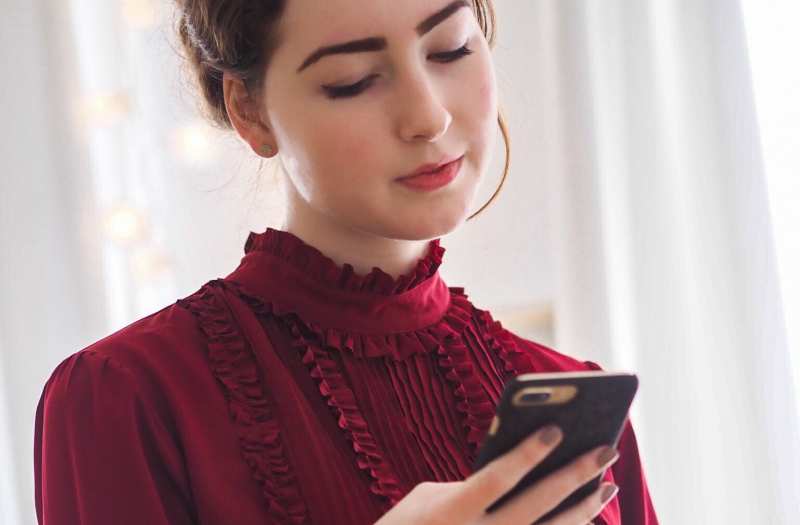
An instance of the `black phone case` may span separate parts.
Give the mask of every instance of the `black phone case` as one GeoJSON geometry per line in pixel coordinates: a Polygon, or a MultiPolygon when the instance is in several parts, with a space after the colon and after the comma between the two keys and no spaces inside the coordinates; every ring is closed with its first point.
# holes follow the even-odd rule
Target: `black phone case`
{"type": "MultiPolygon", "coordinates": [[[[523,374],[507,382],[492,425],[479,451],[474,467],[475,472],[497,457],[509,451],[522,440],[540,428],[550,423],[556,423],[563,431],[562,441],[544,460],[535,467],[512,489],[487,508],[486,513],[494,511],[515,495],[537,481],[570,462],[583,453],[604,444],[616,447],[632,401],[638,387],[638,377],[634,374],[603,371],[547,374],[523,374]],[[512,405],[513,396],[522,388],[530,386],[551,386],[556,385],[574,385],[577,391],[572,399],[562,404],[520,407],[512,405]]],[[[536,522],[544,521],[569,508],[596,490],[600,484],[603,475],[599,475],[578,489],[536,522]]]]}

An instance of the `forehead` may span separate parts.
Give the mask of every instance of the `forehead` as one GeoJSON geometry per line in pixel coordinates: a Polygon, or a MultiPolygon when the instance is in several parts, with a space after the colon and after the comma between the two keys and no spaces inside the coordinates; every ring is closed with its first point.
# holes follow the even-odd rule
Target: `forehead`
{"type": "Polygon", "coordinates": [[[291,47],[300,46],[319,45],[365,37],[381,35],[390,39],[394,35],[415,35],[415,26],[425,18],[448,4],[451,0],[287,0],[286,8],[281,21],[283,38],[283,42],[291,47]]]}

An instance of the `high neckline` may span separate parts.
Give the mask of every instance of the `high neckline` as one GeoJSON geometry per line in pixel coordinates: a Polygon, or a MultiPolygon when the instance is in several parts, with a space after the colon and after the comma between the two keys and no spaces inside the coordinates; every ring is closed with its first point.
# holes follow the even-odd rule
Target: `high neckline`
{"type": "Polygon", "coordinates": [[[244,246],[245,254],[255,251],[265,252],[282,260],[318,280],[324,284],[336,289],[372,293],[384,295],[395,295],[409,290],[435,274],[442,262],[445,248],[440,245],[440,239],[434,239],[428,242],[426,254],[417,260],[415,267],[410,271],[395,278],[376,265],[365,275],[355,273],[354,268],[351,263],[338,264],[318,249],[288,231],[268,227],[264,233],[250,232],[244,246]]]}
{"type": "Polygon", "coordinates": [[[244,246],[245,254],[238,268],[226,278],[255,296],[279,304],[279,308],[297,313],[300,317],[320,325],[369,333],[399,332],[414,330],[441,320],[449,304],[450,294],[438,271],[446,248],[441,246],[439,238],[429,241],[427,253],[418,259],[412,270],[395,278],[377,266],[365,275],[357,274],[351,263],[338,264],[319,250],[288,231],[269,227],[262,233],[250,232],[244,246]]]}

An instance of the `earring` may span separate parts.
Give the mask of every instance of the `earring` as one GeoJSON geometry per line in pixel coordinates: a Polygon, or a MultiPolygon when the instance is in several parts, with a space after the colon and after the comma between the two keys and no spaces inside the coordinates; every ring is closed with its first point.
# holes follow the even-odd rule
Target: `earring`
{"type": "Polygon", "coordinates": [[[271,145],[267,144],[263,144],[261,148],[262,153],[267,156],[272,155],[273,151],[273,149],[271,145]]]}

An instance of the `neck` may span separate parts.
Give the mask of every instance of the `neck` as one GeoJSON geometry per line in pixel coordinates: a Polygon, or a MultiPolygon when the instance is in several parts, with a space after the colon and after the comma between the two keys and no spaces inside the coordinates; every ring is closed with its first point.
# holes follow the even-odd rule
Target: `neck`
{"type": "Polygon", "coordinates": [[[412,271],[416,266],[418,260],[427,254],[429,240],[410,240],[389,238],[339,222],[333,218],[321,214],[302,203],[301,199],[294,199],[287,212],[282,229],[297,236],[308,244],[314,246],[338,265],[351,264],[355,272],[361,275],[366,275],[376,266],[395,279],[412,271]]]}

